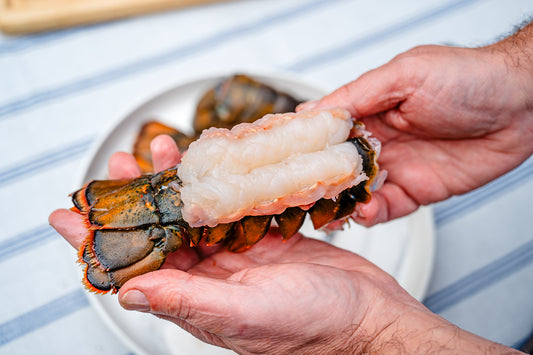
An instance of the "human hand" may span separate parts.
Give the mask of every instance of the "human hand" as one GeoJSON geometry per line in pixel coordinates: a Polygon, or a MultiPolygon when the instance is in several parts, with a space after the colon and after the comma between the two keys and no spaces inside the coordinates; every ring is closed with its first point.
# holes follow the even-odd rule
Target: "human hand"
{"type": "Polygon", "coordinates": [[[369,72],[318,101],[300,105],[299,110],[312,108],[341,107],[349,110],[356,119],[364,122],[370,132],[382,142],[382,153],[379,160],[380,167],[388,171],[388,179],[382,188],[374,193],[370,203],[358,206],[357,222],[369,226],[409,214],[420,206],[443,200],[453,195],[462,194],[481,186],[514,168],[530,156],[533,150],[533,30],[531,25],[515,36],[525,36],[527,55],[516,49],[516,38],[512,37],[495,45],[477,49],[430,46],[417,47],[398,56],[385,65],[369,72]]]}
{"type": "MultiPolygon", "coordinates": [[[[245,253],[232,253],[218,247],[205,247],[191,248],[186,245],[168,256],[163,269],[131,279],[120,289],[119,300],[124,308],[151,313],[175,323],[204,341],[243,353],[276,353],[387,352],[424,352],[431,349],[469,349],[472,345],[482,349],[502,347],[463,331],[433,314],[404,291],[393,278],[362,257],[319,241],[306,238],[298,234],[284,243],[277,230],[272,230],[265,238],[245,253]]],[[[56,210],[50,217],[50,222],[75,248],[79,248],[85,236],[85,228],[79,214],[66,210],[56,210]]],[[[169,137],[158,137],[152,144],[155,168],[161,170],[174,165],[179,161],[179,152],[169,137]]],[[[141,173],[131,155],[117,152],[109,162],[110,178],[133,178],[141,173]]]]}

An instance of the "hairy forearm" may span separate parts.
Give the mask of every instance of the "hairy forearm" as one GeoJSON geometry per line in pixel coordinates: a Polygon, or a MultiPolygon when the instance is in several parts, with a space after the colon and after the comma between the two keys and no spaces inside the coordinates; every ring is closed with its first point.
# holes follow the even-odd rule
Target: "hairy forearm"
{"type": "Polygon", "coordinates": [[[508,37],[492,45],[485,47],[499,57],[505,64],[509,74],[515,79],[520,88],[524,93],[524,97],[527,101],[526,104],[531,113],[533,110],[533,21],[524,26],[508,37]]]}
{"type": "Polygon", "coordinates": [[[522,70],[531,74],[533,73],[533,21],[518,29],[515,33],[500,41],[488,47],[500,52],[505,56],[507,65],[512,68],[522,70]]]}
{"type": "Polygon", "coordinates": [[[504,78],[498,85],[502,85],[513,95],[509,95],[509,105],[507,114],[513,117],[512,124],[514,131],[519,133],[508,136],[522,144],[522,152],[525,153],[525,157],[533,153],[533,22],[530,22],[508,37],[496,43],[479,49],[488,53],[494,65],[493,67],[495,71],[501,73],[499,77],[504,78]]]}
{"type": "Polygon", "coordinates": [[[522,354],[518,351],[488,340],[463,330],[434,314],[422,311],[408,313],[386,327],[373,341],[369,343],[365,353],[411,354],[522,354]]]}

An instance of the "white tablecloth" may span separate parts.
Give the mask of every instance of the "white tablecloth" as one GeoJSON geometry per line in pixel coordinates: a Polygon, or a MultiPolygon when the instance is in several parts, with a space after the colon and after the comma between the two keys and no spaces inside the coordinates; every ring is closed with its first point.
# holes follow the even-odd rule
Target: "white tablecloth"
{"type": "MultiPolygon", "coordinates": [[[[88,151],[120,114],[146,99],[148,95],[210,73],[231,73],[244,71],[285,72],[332,90],[415,45],[432,43],[471,46],[487,44],[507,34],[533,13],[533,0],[414,0],[394,1],[337,0],[253,1],[248,0],[197,7],[127,20],[23,37],[0,36],[0,218],[2,225],[0,236],[0,353],[5,354],[95,354],[126,354],[131,352],[106,326],[89,304],[68,255],[73,252],[47,223],[48,214],[55,208],[71,206],[67,195],[78,187],[80,170],[88,158],[88,151]]],[[[509,346],[519,347],[533,331],[533,159],[529,159],[522,166],[477,191],[434,205],[437,234],[435,266],[425,303],[430,309],[469,331],[509,346]]]]}

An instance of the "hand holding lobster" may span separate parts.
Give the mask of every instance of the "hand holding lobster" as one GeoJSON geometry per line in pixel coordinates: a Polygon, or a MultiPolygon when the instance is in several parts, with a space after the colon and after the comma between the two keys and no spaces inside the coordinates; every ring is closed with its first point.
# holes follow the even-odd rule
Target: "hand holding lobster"
{"type": "MultiPolygon", "coordinates": [[[[150,313],[173,322],[205,342],[232,349],[240,353],[290,353],[418,351],[428,350],[447,342],[453,334],[454,345],[466,350],[470,344],[493,344],[461,330],[428,310],[404,291],[393,278],[362,257],[319,241],[306,238],[298,234],[284,243],[278,230],[271,230],[264,239],[245,253],[232,253],[217,245],[209,247],[203,245],[193,248],[185,246],[168,256],[162,269],[130,280],[119,290],[119,300],[124,308],[150,313]]],[[[50,222],[75,248],[79,248],[85,236],[85,228],[79,214],[66,210],[57,210],[50,217],[50,222]]],[[[152,146],[155,168],[160,171],[179,162],[179,152],[170,137],[161,136],[154,140],[152,146]]],[[[130,178],[139,175],[140,171],[131,155],[117,152],[109,162],[110,178],[130,178]]]]}
{"type": "Polygon", "coordinates": [[[379,162],[381,167],[389,172],[384,187],[374,193],[370,203],[358,206],[358,223],[370,226],[409,214],[421,206],[444,200],[454,195],[466,193],[487,183],[516,167],[533,153],[533,76],[533,23],[511,37],[490,46],[478,48],[461,48],[438,46],[420,46],[399,55],[383,66],[368,72],[318,101],[301,105],[298,109],[321,109],[329,107],[341,107],[346,109],[381,141],[383,147],[379,162]]]}

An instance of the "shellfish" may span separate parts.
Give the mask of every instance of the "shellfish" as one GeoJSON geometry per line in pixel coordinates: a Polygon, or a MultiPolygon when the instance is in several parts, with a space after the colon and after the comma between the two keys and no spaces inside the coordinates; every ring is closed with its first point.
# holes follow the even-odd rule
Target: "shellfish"
{"type": "Polygon", "coordinates": [[[130,278],[160,268],[167,254],[176,250],[185,242],[196,246],[202,239],[208,244],[225,243],[230,251],[243,252],[259,241],[267,232],[273,220],[278,224],[284,239],[288,239],[299,230],[308,214],[317,230],[335,220],[345,220],[354,213],[356,203],[369,201],[378,171],[379,142],[367,133],[361,123],[354,122],[347,111],[338,109],[295,113],[270,114],[252,123],[242,123],[230,129],[212,128],[204,131],[198,140],[192,143],[178,166],[157,173],[129,180],[94,180],[73,194],[74,210],[84,216],[89,233],[79,252],[80,262],[86,266],[84,282],[89,289],[96,292],[115,292],[130,278]]]}

